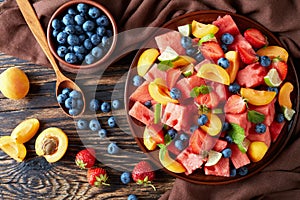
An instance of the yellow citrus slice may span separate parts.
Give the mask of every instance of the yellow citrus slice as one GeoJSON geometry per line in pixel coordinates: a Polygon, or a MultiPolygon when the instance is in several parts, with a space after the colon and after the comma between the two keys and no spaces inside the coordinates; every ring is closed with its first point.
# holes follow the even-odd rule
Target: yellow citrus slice
{"type": "Polygon", "coordinates": [[[282,81],[279,76],[279,74],[275,68],[271,68],[273,69],[270,69],[268,73],[264,78],[265,83],[269,86],[272,87],[276,87],[281,86],[279,85],[283,82],[282,81]]]}
{"type": "Polygon", "coordinates": [[[239,69],[240,64],[239,59],[238,53],[235,51],[227,51],[229,52],[225,53],[225,58],[227,58],[228,59],[230,64],[228,68],[226,70],[229,75],[230,79],[230,83],[233,83],[236,77],[237,73],[239,69]]]}
{"type": "Polygon", "coordinates": [[[215,114],[207,113],[208,121],[208,123],[202,126],[199,127],[206,132],[208,134],[212,136],[216,136],[217,135],[221,132],[222,128],[222,123],[219,117],[215,114]]]}
{"type": "Polygon", "coordinates": [[[205,165],[205,166],[209,167],[207,166],[212,166],[218,163],[218,162],[222,157],[222,153],[212,150],[211,149],[208,153],[208,159],[205,165]]]}
{"type": "Polygon", "coordinates": [[[268,104],[275,98],[276,94],[276,92],[270,91],[257,90],[249,88],[241,88],[240,92],[242,97],[246,99],[250,104],[259,106],[263,105],[267,105],[268,104]]]}
{"type": "Polygon", "coordinates": [[[281,107],[284,106],[290,109],[292,108],[292,103],[290,97],[291,92],[293,91],[294,87],[290,82],[285,82],[281,88],[280,89],[278,99],[279,104],[281,107]]]}
{"type": "Polygon", "coordinates": [[[195,20],[193,20],[192,23],[192,32],[193,36],[198,37],[196,38],[201,38],[209,34],[216,34],[218,32],[219,28],[216,26],[212,24],[205,24],[198,22],[195,20]]]}
{"type": "Polygon", "coordinates": [[[165,105],[170,102],[171,103],[178,103],[178,101],[174,99],[172,99],[169,95],[169,90],[165,87],[161,85],[154,82],[151,82],[148,86],[148,90],[151,97],[157,102],[163,104],[161,105],[165,105]]]}
{"type": "Polygon", "coordinates": [[[264,142],[260,141],[253,141],[255,142],[251,142],[249,146],[248,151],[247,150],[250,159],[252,160],[250,161],[256,162],[260,161],[264,156],[266,153],[268,149],[268,147],[264,142]]]}
{"type": "Polygon", "coordinates": [[[148,70],[152,65],[155,61],[159,55],[159,51],[158,50],[154,48],[151,48],[144,51],[139,58],[137,66],[137,69],[138,75],[143,77],[147,72],[148,70]]]}
{"type": "Polygon", "coordinates": [[[289,54],[288,53],[285,49],[279,46],[267,46],[262,48],[257,51],[257,55],[262,56],[268,56],[272,59],[278,57],[279,57],[281,61],[282,59],[282,61],[287,62],[289,54]]]}
{"type": "Polygon", "coordinates": [[[202,78],[220,83],[227,85],[231,84],[230,83],[230,79],[229,75],[226,71],[225,69],[218,65],[210,63],[206,64],[203,64],[200,68],[197,73],[197,77],[198,76],[202,78]]]}
{"type": "Polygon", "coordinates": [[[0,148],[8,155],[12,158],[16,160],[18,162],[22,162],[24,159],[27,153],[27,151],[25,147],[22,143],[19,143],[10,136],[4,136],[0,138],[0,148]]]}
{"type": "Polygon", "coordinates": [[[161,148],[159,152],[159,159],[161,163],[163,166],[164,167],[170,171],[176,173],[182,173],[186,171],[186,170],[182,165],[182,164],[171,158],[169,155],[167,148],[161,148]]]}
{"type": "Polygon", "coordinates": [[[197,61],[193,58],[185,55],[180,55],[176,60],[172,61],[173,68],[185,67],[186,66],[192,63],[195,64],[196,62],[197,61]]]}
{"type": "Polygon", "coordinates": [[[157,147],[157,143],[152,139],[148,131],[148,129],[146,126],[143,134],[143,140],[145,147],[149,150],[153,150],[157,147]]]}
{"type": "Polygon", "coordinates": [[[38,119],[34,118],[32,118],[23,121],[15,127],[11,134],[11,137],[17,141],[17,142],[22,143],[28,142],[37,132],[40,124],[38,119]]]}
{"type": "Polygon", "coordinates": [[[286,106],[282,106],[282,110],[285,118],[289,121],[291,120],[293,116],[296,112],[296,111],[291,108],[287,108],[286,106]]]}

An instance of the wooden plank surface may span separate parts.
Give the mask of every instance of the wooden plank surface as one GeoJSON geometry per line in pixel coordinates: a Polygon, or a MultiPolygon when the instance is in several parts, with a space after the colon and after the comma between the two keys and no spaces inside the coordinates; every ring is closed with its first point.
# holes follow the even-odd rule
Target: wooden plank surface
{"type": "MultiPolygon", "coordinates": [[[[9,135],[15,126],[23,120],[27,118],[35,117],[39,119],[41,123],[40,132],[49,127],[58,127],[65,131],[69,139],[69,147],[64,157],[57,163],[51,164],[35,154],[34,145],[36,136],[25,144],[27,151],[27,155],[25,161],[21,163],[16,162],[0,150],[0,199],[127,199],[128,194],[136,194],[139,199],[157,199],[166,191],[171,188],[175,179],[161,170],[156,171],[157,179],[153,182],[158,191],[153,191],[151,187],[147,187],[139,186],[132,182],[127,185],[122,184],[120,180],[120,176],[123,171],[132,170],[134,164],[143,159],[147,159],[138,147],[134,139],[127,128],[109,128],[106,121],[109,116],[116,115],[122,127],[127,123],[124,114],[124,110],[119,110],[114,113],[107,113],[87,114],[82,117],[89,119],[96,117],[100,120],[102,126],[108,130],[108,138],[105,140],[101,140],[96,133],[89,131],[77,131],[75,124],[77,122],[63,114],[56,101],[55,94],[55,76],[54,71],[50,68],[35,65],[29,62],[20,60],[10,56],[0,53],[0,73],[10,66],[20,66],[28,76],[30,80],[30,90],[26,98],[17,101],[8,99],[0,93],[0,136],[9,135]],[[97,156],[98,160],[96,165],[105,168],[109,174],[109,182],[112,186],[98,188],[89,186],[86,177],[86,170],[80,170],[75,164],[74,159],[77,152],[87,146],[92,146],[96,148],[97,156]],[[112,156],[107,154],[106,148],[110,141],[116,142],[123,149],[120,154],[112,156]]],[[[109,67],[101,77],[97,80],[93,79],[85,85],[85,90],[91,94],[91,99],[94,95],[98,100],[110,101],[112,95],[121,99],[123,98],[122,87],[123,83],[121,78],[127,71],[133,58],[134,54],[131,54],[109,67]],[[115,84],[121,80],[121,84],[115,89],[115,84]],[[92,84],[97,84],[96,89],[92,84]]],[[[75,74],[65,73],[69,77],[75,80],[75,74]]]]}

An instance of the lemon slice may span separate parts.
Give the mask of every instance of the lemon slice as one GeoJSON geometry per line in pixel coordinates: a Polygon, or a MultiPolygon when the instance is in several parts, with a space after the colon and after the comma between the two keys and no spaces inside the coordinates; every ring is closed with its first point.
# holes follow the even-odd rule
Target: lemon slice
{"type": "Polygon", "coordinates": [[[201,38],[205,36],[205,35],[212,34],[216,34],[218,32],[219,28],[216,26],[212,24],[205,24],[198,22],[194,20],[192,22],[192,32],[193,36],[198,37],[196,38],[201,38]]]}
{"type": "Polygon", "coordinates": [[[208,153],[208,159],[205,165],[205,166],[209,167],[207,166],[212,166],[218,163],[219,161],[222,157],[222,153],[212,150],[211,149],[208,153]]]}
{"type": "Polygon", "coordinates": [[[190,64],[185,67],[181,69],[182,73],[185,77],[189,77],[193,75],[194,71],[194,64],[192,63],[190,64]]]}
{"type": "Polygon", "coordinates": [[[144,51],[139,58],[137,66],[137,71],[138,75],[142,77],[146,74],[148,70],[152,65],[155,61],[159,55],[159,51],[158,50],[154,48],[151,48],[144,51]]]}
{"type": "Polygon", "coordinates": [[[203,64],[199,70],[198,69],[197,76],[198,76],[205,79],[217,82],[222,84],[229,85],[230,83],[230,78],[226,70],[218,65],[210,63],[206,64],[203,64]]]}
{"type": "Polygon", "coordinates": [[[178,30],[181,35],[184,36],[190,36],[191,32],[191,24],[185,24],[187,25],[178,26],[178,30]]]}
{"type": "Polygon", "coordinates": [[[291,108],[289,108],[285,106],[282,107],[283,113],[285,118],[289,121],[291,120],[296,111],[291,108]]]}
{"type": "Polygon", "coordinates": [[[271,68],[273,69],[270,69],[268,73],[264,78],[265,83],[269,86],[272,87],[276,87],[280,86],[280,85],[282,82],[282,80],[281,80],[277,71],[275,68],[271,68]]]}
{"type": "Polygon", "coordinates": [[[161,53],[162,54],[158,56],[158,60],[161,61],[172,61],[178,58],[179,56],[177,52],[169,46],[167,46],[165,50],[161,53]]]}

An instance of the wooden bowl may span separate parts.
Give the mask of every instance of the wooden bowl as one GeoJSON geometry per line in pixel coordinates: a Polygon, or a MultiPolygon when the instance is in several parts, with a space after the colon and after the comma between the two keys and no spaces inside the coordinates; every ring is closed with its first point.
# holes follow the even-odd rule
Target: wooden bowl
{"type": "MultiPolygon", "coordinates": [[[[162,167],[158,157],[158,149],[151,151],[147,150],[143,143],[143,133],[145,126],[127,114],[128,123],[138,145],[145,154],[156,164],[158,168],[163,168],[166,172],[175,177],[197,184],[223,184],[235,182],[251,177],[260,171],[274,160],[287,144],[289,140],[295,134],[295,128],[298,120],[299,106],[299,86],[298,79],[295,68],[290,58],[288,61],[289,71],[286,81],[291,82],[294,86],[294,90],[291,97],[296,113],[292,121],[286,123],[281,133],[275,143],[273,143],[267,153],[261,161],[256,163],[252,163],[248,165],[249,173],[245,176],[226,177],[210,176],[206,175],[199,170],[188,176],[183,173],[180,174],[174,173],[162,167]]],[[[223,11],[207,10],[209,11],[201,11],[189,13],[171,20],[162,27],[176,31],[178,26],[187,24],[192,22],[193,19],[203,23],[210,23],[218,18],[218,16],[223,16],[226,14],[230,14],[238,26],[241,32],[242,32],[251,27],[261,30],[268,38],[270,45],[275,45],[282,46],[281,42],[268,30],[260,24],[252,20],[240,15],[223,11]]],[[[137,53],[131,65],[131,68],[127,77],[125,92],[125,108],[127,113],[134,103],[128,98],[136,88],[132,86],[132,77],[137,74],[136,67],[139,58],[144,49],[140,49],[137,53]]],[[[145,44],[145,47],[157,47],[153,39],[155,35],[159,35],[162,33],[158,32],[153,35],[145,44]]]]}
{"type": "Polygon", "coordinates": [[[80,72],[85,73],[92,73],[100,70],[104,63],[106,63],[115,48],[117,40],[117,26],[115,21],[112,15],[105,7],[98,3],[93,1],[87,0],[72,0],[74,1],[69,1],[62,5],[55,11],[51,17],[47,27],[47,38],[48,44],[52,53],[59,62],[60,67],[64,70],[69,72],[76,73],[80,72]],[[66,14],[69,8],[76,8],[76,4],[83,3],[97,8],[105,15],[108,17],[110,23],[109,28],[112,32],[112,36],[108,38],[112,41],[110,46],[105,53],[104,56],[97,60],[91,64],[86,64],[85,62],[78,64],[71,64],[67,62],[63,59],[57,54],[57,48],[59,45],[56,40],[52,34],[53,28],[51,24],[53,20],[57,18],[61,19],[64,14],[66,14]]]}

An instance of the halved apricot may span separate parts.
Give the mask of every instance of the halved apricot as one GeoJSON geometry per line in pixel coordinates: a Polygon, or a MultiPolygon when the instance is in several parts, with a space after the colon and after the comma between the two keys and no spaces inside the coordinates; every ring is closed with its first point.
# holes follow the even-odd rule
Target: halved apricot
{"type": "Polygon", "coordinates": [[[171,103],[178,103],[178,101],[174,99],[172,99],[169,95],[169,93],[168,88],[167,88],[162,85],[158,84],[155,82],[151,82],[148,86],[149,93],[152,98],[157,102],[163,104],[161,105],[165,105],[170,102],[171,103]]]}
{"type": "Polygon", "coordinates": [[[198,22],[195,20],[193,20],[192,23],[192,32],[193,36],[198,37],[196,38],[201,38],[209,34],[216,34],[218,32],[219,28],[216,26],[212,24],[205,24],[198,22]]]}
{"type": "Polygon", "coordinates": [[[157,147],[157,143],[154,141],[150,135],[147,127],[145,127],[144,134],[143,133],[143,138],[144,144],[148,150],[153,150],[157,147]]]}
{"type": "Polygon", "coordinates": [[[227,51],[229,52],[225,53],[225,59],[226,57],[229,61],[230,65],[226,70],[229,75],[230,79],[230,83],[233,83],[236,77],[237,73],[239,69],[240,64],[239,59],[238,53],[235,51],[227,51]]]}
{"type": "Polygon", "coordinates": [[[2,136],[0,139],[0,148],[8,155],[12,158],[16,160],[18,162],[22,162],[24,159],[27,153],[27,151],[25,147],[22,143],[19,143],[10,136],[2,136]]]}
{"type": "Polygon", "coordinates": [[[174,68],[183,67],[184,67],[192,63],[195,64],[196,62],[197,61],[193,58],[185,55],[180,55],[177,59],[172,62],[174,68]]]}
{"type": "Polygon", "coordinates": [[[291,92],[293,91],[294,87],[290,82],[285,82],[287,83],[284,83],[282,87],[280,89],[278,99],[279,104],[281,107],[284,106],[290,109],[292,108],[292,103],[290,97],[291,92]]]}
{"type": "Polygon", "coordinates": [[[249,88],[241,88],[240,92],[242,97],[246,99],[248,103],[252,104],[253,105],[260,106],[269,104],[275,97],[276,96],[276,92],[270,91],[257,90],[249,88]]]}
{"type": "Polygon", "coordinates": [[[15,127],[11,134],[11,137],[17,141],[17,142],[22,143],[28,142],[37,132],[40,124],[38,119],[34,118],[32,118],[23,121],[15,127]]]}
{"type": "Polygon", "coordinates": [[[267,56],[271,58],[272,59],[278,57],[279,57],[281,61],[282,59],[282,61],[287,62],[289,54],[288,53],[285,49],[279,46],[268,46],[264,47],[260,49],[256,52],[258,54],[256,55],[263,56],[267,56]]]}
{"type": "Polygon", "coordinates": [[[251,142],[250,144],[247,152],[249,157],[252,160],[250,161],[256,162],[260,161],[265,155],[268,149],[268,147],[264,142],[260,141],[253,141],[255,142],[251,142]]]}

